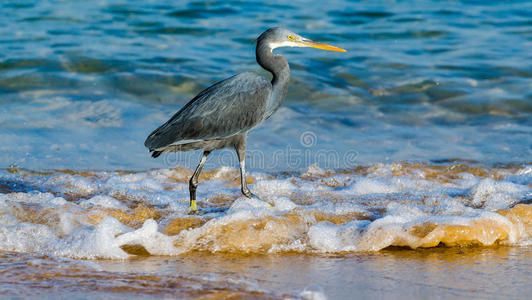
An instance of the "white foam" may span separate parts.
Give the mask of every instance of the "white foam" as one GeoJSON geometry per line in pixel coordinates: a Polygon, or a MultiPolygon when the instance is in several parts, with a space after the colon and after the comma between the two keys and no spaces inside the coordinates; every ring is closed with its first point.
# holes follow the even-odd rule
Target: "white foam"
{"type": "Polygon", "coordinates": [[[115,243],[121,246],[124,245],[142,245],[150,254],[157,255],[176,255],[180,253],[173,245],[175,238],[170,237],[159,232],[157,222],[148,218],[140,229],[123,234],[116,238],[115,243]]]}
{"type": "Polygon", "coordinates": [[[436,193],[438,194],[431,195],[424,200],[428,210],[433,214],[442,215],[459,215],[464,213],[473,211],[473,208],[467,206],[463,203],[453,198],[446,194],[440,193],[436,193]]]}
{"type": "Polygon", "coordinates": [[[264,180],[256,182],[253,186],[254,191],[259,195],[267,195],[288,196],[292,193],[297,190],[297,186],[292,183],[288,180],[276,179],[278,180],[264,180]]]}
{"type": "Polygon", "coordinates": [[[520,201],[523,195],[532,190],[532,189],[526,186],[509,182],[498,182],[486,177],[476,185],[471,188],[472,204],[477,207],[481,207],[489,209],[502,209],[510,206],[520,201]]]}
{"type": "Polygon", "coordinates": [[[322,193],[327,191],[331,191],[332,189],[326,185],[318,185],[314,182],[310,182],[303,181],[299,182],[298,181],[298,186],[297,191],[301,193],[305,193],[306,195],[310,196],[322,193]]]}
{"type": "Polygon", "coordinates": [[[515,183],[525,185],[530,184],[532,181],[532,166],[527,166],[517,171],[516,174],[511,174],[507,176],[507,179],[515,183]]]}
{"type": "Polygon", "coordinates": [[[351,202],[341,202],[323,201],[307,207],[327,214],[339,215],[356,214],[354,213],[364,214],[369,212],[366,208],[359,204],[351,202]]]}
{"type": "Polygon", "coordinates": [[[346,189],[350,192],[356,195],[373,194],[379,194],[396,193],[401,190],[395,186],[376,179],[370,178],[361,178],[354,183],[346,189]]]}
{"type": "Polygon", "coordinates": [[[220,168],[216,169],[213,175],[212,176],[213,179],[218,180],[227,178],[227,176],[234,172],[236,169],[226,166],[221,166],[220,168]]]}
{"type": "Polygon", "coordinates": [[[112,217],[106,217],[97,227],[86,227],[75,230],[72,234],[65,238],[56,240],[49,245],[54,255],[65,256],[76,258],[126,258],[130,256],[120,248],[120,244],[116,242],[116,236],[132,230],[112,217]]]}
{"type": "Polygon", "coordinates": [[[328,186],[340,187],[344,187],[349,185],[354,181],[354,177],[343,174],[337,174],[331,176],[325,177],[320,179],[320,181],[328,186]]]}
{"type": "Polygon", "coordinates": [[[19,223],[20,223],[16,217],[15,216],[16,212],[13,210],[17,209],[20,209],[20,205],[17,203],[8,202],[7,197],[7,195],[1,194],[0,195],[0,225],[6,226],[15,225],[19,223]]]}
{"type": "Polygon", "coordinates": [[[114,190],[133,191],[151,191],[149,192],[157,191],[161,191],[164,189],[162,184],[152,178],[148,177],[146,173],[139,173],[135,174],[130,174],[119,176],[112,176],[107,180],[106,185],[110,188],[114,190]]]}
{"type": "Polygon", "coordinates": [[[98,188],[97,184],[93,180],[77,175],[62,174],[58,174],[49,178],[43,182],[43,185],[48,188],[52,188],[57,191],[67,191],[71,193],[82,194],[91,194],[96,192],[98,188]]]}
{"type": "Polygon", "coordinates": [[[369,221],[362,220],[360,221],[356,220],[342,225],[337,225],[327,221],[320,222],[310,227],[308,234],[310,245],[312,247],[320,252],[332,252],[357,251],[357,243],[361,236],[362,231],[369,223],[369,221]]]}
{"type": "Polygon", "coordinates": [[[303,177],[318,176],[323,176],[327,174],[327,172],[319,167],[318,165],[314,163],[313,165],[312,163],[302,175],[303,177]]]}
{"type": "Polygon", "coordinates": [[[127,207],[126,205],[122,203],[118,200],[112,197],[105,195],[98,195],[89,199],[80,201],[79,205],[86,208],[94,206],[99,206],[105,208],[126,209],[127,207]]]}
{"type": "Polygon", "coordinates": [[[46,245],[57,238],[56,236],[50,228],[46,225],[29,223],[24,222],[9,226],[0,226],[0,249],[5,251],[30,252],[47,253],[46,245]]]}
{"type": "MultiPolygon", "coordinates": [[[[468,173],[460,174],[459,178],[443,181],[431,180],[423,171],[415,170],[407,176],[397,176],[396,164],[381,164],[373,167],[368,175],[337,173],[310,167],[302,176],[284,177],[258,173],[250,189],[269,203],[241,196],[240,187],[234,185],[235,168],[223,168],[214,173],[214,178],[200,182],[197,193],[199,206],[218,208],[217,195],[236,198],[225,212],[214,210],[201,217],[208,222],[169,236],[160,231],[175,218],[185,218],[189,210],[187,174],[181,170],[166,169],[126,174],[115,172],[97,172],[86,177],[59,172],[48,175],[37,175],[27,172],[23,175],[0,172],[0,178],[15,182],[23,181],[29,187],[37,187],[48,192],[30,190],[0,195],[0,250],[38,253],[78,258],[126,258],[130,256],[120,248],[125,245],[140,245],[153,255],[176,255],[190,250],[229,251],[263,251],[272,253],[286,251],[336,252],[378,250],[391,245],[415,245],[420,238],[409,233],[411,228],[426,224],[471,226],[479,220],[492,222],[507,231],[508,236],[502,243],[524,245],[530,239],[523,226],[514,225],[506,218],[492,211],[508,208],[531,196],[531,167],[507,171],[503,180],[484,179],[468,173]],[[157,221],[147,220],[136,230],[109,216],[94,227],[95,219],[90,212],[105,213],[107,209],[133,210],[138,204],[152,206],[161,215],[157,221]],[[234,225],[248,227],[259,226],[242,234],[263,234],[271,243],[258,246],[246,245],[246,236],[231,248],[227,248],[225,235],[234,225]],[[325,214],[335,222],[348,222],[340,225],[325,221],[317,223],[317,212],[325,214]],[[58,195],[73,195],[74,199],[68,201],[58,195]],[[360,217],[374,220],[355,220],[360,217]]],[[[492,236],[488,234],[483,244],[493,243],[492,236]]]]}
{"type": "Polygon", "coordinates": [[[241,197],[236,200],[232,204],[227,212],[228,215],[235,214],[239,214],[243,212],[245,213],[249,213],[254,216],[261,216],[267,214],[269,214],[273,211],[273,207],[268,203],[258,199],[254,198],[241,197]]]}
{"type": "Polygon", "coordinates": [[[64,205],[67,203],[65,199],[61,197],[56,197],[50,193],[44,193],[37,191],[31,191],[27,193],[20,192],[8,194],[4,196],[6,200],[13,201],[11,202],[27,203],[38,204],[43,207],[54,207],[64,205]]]}
{"type": "Polygon", "coordinates": [[[285,212],[290,211],[298,207],[298,206],[289,199],[285,197],[271,197],[268,199],[274,203],[274,207],[277,211],[281,212],[285,212]]]}

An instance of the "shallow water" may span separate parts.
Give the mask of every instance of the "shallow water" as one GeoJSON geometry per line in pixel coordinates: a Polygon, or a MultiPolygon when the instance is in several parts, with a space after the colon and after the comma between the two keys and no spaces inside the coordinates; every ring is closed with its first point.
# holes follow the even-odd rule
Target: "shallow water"
{"type": "Polygon", "coordinates": [[[173,257],[147,257],[124,261],[110,260],[84,262],[6,253],[0,255],[2,269],[9,272],[0,273],[0,286],[8,296],[34,297],[38,294],[41,299],[92,298],[104,295],[109,299],[140,295],[144,298],[214,298],[323,299],[326,295],[331,299],[352,299],[355,292],[359,299],[369,298],[400,299],[424,298],[436,295],[440,298],[498,299],[502,298],[527,299],[530,292],[529,280],[532,275],[530,263],[532,253],[530,248],[499,247],[495,248],[438,248],[412,251],[395,249],[374,253],[364,253],[353,255],[237,255],[201,253],[190,253],[185,256],[173,257]],[[26,283],[24,288],[20,289],[20,280],[26,283]]]}
{"type": "Polygon", "coordinates": [[[531,1],[477,3],[469,1],[372,1],[357,3],[336,0],[310,4],[306,1],[260,3],[245,1],[26,1],[0,2],[0,252],[0,292],[13,297],[77,298],[176,297],[339,299],[348,297],[425,298],[435,295],[447,298],[521,298],[529,294],[532,230],[532,60],[531,1]],[[345,54],[306,49],[279,49],[292,66],[291,86],[283,107],[267,122],[249,134],[247,161],[250,189],[271,205],[241,196],[235,153],[222,150],[210,156],[197,193],[202,215],[188,215],[188,179],[199,159],[198,153],[167,154],[152,160],[143,146],[145,137],[202,89],[235,73],[252,70],[268,76],[254,61],[254,39],[269,26],[284,26],[306,37],[349,49],[345,54]]]}

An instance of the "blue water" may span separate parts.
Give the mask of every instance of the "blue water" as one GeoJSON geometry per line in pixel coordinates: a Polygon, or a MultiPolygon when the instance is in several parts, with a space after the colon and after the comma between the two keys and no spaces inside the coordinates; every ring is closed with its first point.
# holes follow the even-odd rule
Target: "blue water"
{"type": "MultiPolygon", "coordinates": [[[[157,160],[151,159],[143,145],[144,138],[202,89],[217,81],[242,71],[256,71],[268,76],[254,61],[254,39],[268,27],[284,26],[303,36],[348,49],[346,54],[307,49],[290,48],[276,50],[287,58],[293,70],[287,101],[274,117],[250,133],[248,143],[248,166],[252,169],[291,171],[314,163],[327,168],[340,168],[379,162],[416,161],[437,163],[460,160],[486,165],[531,162],[532,155],[532,1],[368,1],[360,3],[347,1],[272,1],[264,2],[238,1],[1,1],[0,7],[0,167],[14,166],[35,169],[141,169],[183,165],[190,168],[197,162],[198,153],[167,155],[157,160]]],[[[225,150],[209,159],[210,166],[236,163],[235,154],[225,150]]]]}

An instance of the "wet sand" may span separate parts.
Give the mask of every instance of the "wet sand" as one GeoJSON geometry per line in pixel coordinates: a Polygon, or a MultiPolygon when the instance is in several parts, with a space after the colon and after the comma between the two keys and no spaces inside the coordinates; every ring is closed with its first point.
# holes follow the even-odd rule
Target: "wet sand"
{"type": "Polygon", "coordinates": [[[183,297],[200,299],[223,298],[304,298],[353,299],[384,298],[388,299],[425,298],[527,299],[532,291],[532,247],[499,247],[441,247],[414,250],[399,248],[394,248],[372,253],[325,255],[284,254],[280,255],[244,255],[198,252],[193,252],[175,257],[141,257],[125,260],[78,261],[3,252],[0,256],[0,287],[5,297],[74,298],[91,298],[103,296],[107,298],[122,298],[132,295],[141,295],[147,298],[179,298],[183,297]]]}

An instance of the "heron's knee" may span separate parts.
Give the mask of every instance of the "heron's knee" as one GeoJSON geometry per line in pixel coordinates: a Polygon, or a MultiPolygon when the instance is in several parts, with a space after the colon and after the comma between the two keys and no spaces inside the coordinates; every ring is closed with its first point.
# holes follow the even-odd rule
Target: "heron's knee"
{"type": "Polygon", "coordinates": [[[198,185],[198,181],[194,177],[191,177],[190,181],[189,179],[189,188],[191,191],[195,191],[198,185]]]}

